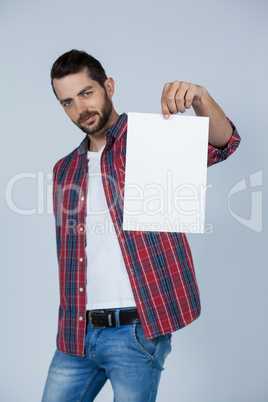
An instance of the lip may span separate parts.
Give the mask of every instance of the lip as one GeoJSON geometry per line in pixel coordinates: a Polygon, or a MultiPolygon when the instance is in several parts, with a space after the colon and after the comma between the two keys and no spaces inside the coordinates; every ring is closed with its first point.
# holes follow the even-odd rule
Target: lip
{"type": "Polygon", "coordinates": [[[82,124],[86,124],[90,122],[94,119],[95,115],[95,114],[85,119],[82,123],[82,124]]]}

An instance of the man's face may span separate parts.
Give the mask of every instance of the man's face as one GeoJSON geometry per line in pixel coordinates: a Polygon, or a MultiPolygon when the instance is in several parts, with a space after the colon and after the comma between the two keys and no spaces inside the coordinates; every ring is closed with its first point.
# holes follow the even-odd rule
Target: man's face
{"type": "Polygon", "coordinates": [[[107,79],[105,83],[105,89],[99,85],[99,83],[89,78],[87,70],[86,68],[78,73],[68,75],[60,79],[53,79],[53,85],[58,98],[70,119],[83,131],[88,134],[94,134],[101,131],[106,126],[109,121],[113,107],[111,100],[112,93],[111,88],[111,79],[107,79]]]}

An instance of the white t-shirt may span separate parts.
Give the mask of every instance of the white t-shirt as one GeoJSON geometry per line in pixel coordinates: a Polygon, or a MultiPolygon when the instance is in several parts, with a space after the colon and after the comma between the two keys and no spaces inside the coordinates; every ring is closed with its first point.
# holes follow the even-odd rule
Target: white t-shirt
{"type": "Polygon", "coordinates": [[[112,308],[133,307],[136,305],[130,283],[113,223],[108,208],[103,187],[101,174],[100,163],[101,155],[105,145],[99,152],[88,152],[89,165],[88,182],[87,213],[86,221],[87,241],[86,253],[87,251],[87,310],[112,308]]]}

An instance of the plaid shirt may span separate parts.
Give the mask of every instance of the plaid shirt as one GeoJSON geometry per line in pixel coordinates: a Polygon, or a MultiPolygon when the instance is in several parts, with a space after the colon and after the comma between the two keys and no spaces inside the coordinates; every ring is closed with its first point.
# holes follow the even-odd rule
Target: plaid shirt
{"type": "MultiPolygon", "coordinates": [[[[127,115],[123,113],[114,125],[110,127],[106,133],[107,142],[101,158],[102,179],[107,203],[116,232],[143,328],[148,339],[177,330],[189,324],[200,315],[200,298],[190,248],[185,234],[181,233],[122,231],[124,194],[125,159],[126,152],[127,115]]],[[[87,155],[89,139],[87,135],[78,148],[59,161],[54,167],[53,200],[56,223],[57,252],[59,265],[60,299],[57,345],[60,351],[75,356],[84,356],[86,324],[86,292],[87,270],[86,239],[86,220],[88,160],[87,155]]],[[[232,137],[226,147],[220,150],[210,145],[208,147],[208,166],[222,161],[235,151],[241,139],[233,125],[232,137]]]]}

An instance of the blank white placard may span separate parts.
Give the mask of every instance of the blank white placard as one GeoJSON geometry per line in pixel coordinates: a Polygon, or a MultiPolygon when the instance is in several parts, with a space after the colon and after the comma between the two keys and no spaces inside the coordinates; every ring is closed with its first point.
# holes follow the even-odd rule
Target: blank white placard
{"type": "Polygon", "coordinates": [[[191,233],[203,233],[205,224],[205,208],[208,138],[209,118],[177,115],[171,117],[167,120],[160,114],[134,113],[128,113],[125,183],[123,223],[123,230],[180,232],[191,233]]]}

